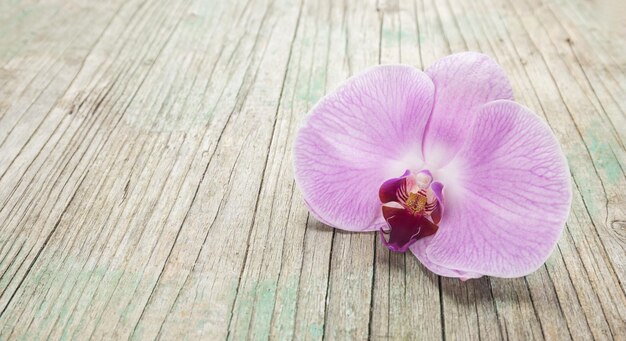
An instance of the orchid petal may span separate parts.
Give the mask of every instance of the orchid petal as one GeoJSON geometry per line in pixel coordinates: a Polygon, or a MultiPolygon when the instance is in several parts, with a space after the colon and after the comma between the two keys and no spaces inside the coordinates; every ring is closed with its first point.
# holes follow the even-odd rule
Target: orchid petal
{"type": "Polygon", "coordinates": [[[491,101],[499,99],[513,99],[512,88],[502,68],[491,58],[483,54],[472,52],[463,52],[444,57],[431,66],[425,71],[432,79],[436,89],[434,106],[423,143],[423,154],[430,168],[437,168],[444,165],[452,159],[464,142],[468,129],[472,124],[477,108],[491,101]]]}
{"type": "Polygon", "coordinates": [[[421,161],[421,150],[420,146],[427,121],[432,108],[434,87],[430,78],[420,71],[409,66],[397,65],[376,66],[348,80],[339,88],[321,100],[312,110],[305,125],[301,128],[295,142],[294,153],[294,167],[295,179],[311,211],[328,225],[347,230],[358,231],[369,231],[378,229],[384,222],[381,211],[378,190],[382,183],[421,161]]]}
{"type": "Polygon", "coordinates": [[[444,189],[445,211],[437,233],[431,238],[418,241],[411,248],[419,259],[435,272],[447,276],[454,272],[487,275],[499,277],[519,277],[533,272],[544,263],[554,248],[563,228],[568,215],[571,199],[570,177],[567,163],[556,139],[547,125],[528,109],[510,101],[503,100],[492,102],[480,108],[473,126],[463,147],[453,161],[434,176],[447,185],[444,189]]]}
{"type": "Polygon", "coordinates": [[[417,241],[409,247],[410,249],[425,267],[432,272],[437,274],[441,276],[465,279],[474,278],[478,278],[482,277],[482,274],[475,273],[459,270],[451,269],[437,264],[432,262],[428,257],[426,253],[426,249],[429,243],[434,237],[434,236],[426,238],[417,241]]]}

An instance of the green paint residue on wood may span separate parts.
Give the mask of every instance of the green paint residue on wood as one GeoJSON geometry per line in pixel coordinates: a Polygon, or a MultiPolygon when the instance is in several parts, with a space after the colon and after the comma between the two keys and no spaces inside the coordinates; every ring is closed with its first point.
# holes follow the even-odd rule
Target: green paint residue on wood
{"type": "Polygon", "coordinates": [[[280,338],[285,338],[289,339],[293,338],[293,332],[295,324],[296,312],[296,306],[298,291],[298,281],[297,277],[290,277],[286,282],[285,287],[280,290],[277,295],[280,299],[275,303],[281,305],[280,307],[276,307],[275,310],[280,309],[280,314],[275,322],[276,323],[280,338]]]}
{"type": "Polygon", "coordinates": [[[257,302],[255,308],[255,316],[253,335],[261,339],[268,339],[269,335],[272,316],[274,308],[275,299],[277,286],[275,280],[264,280],[259,283],[256,290],[257,298],[257,302]]]}
{"type": "Polygon", "coordinates": [[[383,46],[387,48],[397,46],[400,38],[398,32],[392,30],[385,27],[382,31],[382,38],[383,46]]]}
{"type": "Polygon", "coordinates": [[[310,89],[309,94],[310,92],[309,101],[312,103],[316,102],[323,94],[325,90],[326,74],[321,72],[319,73],[315,73],[312,75],[310,89]]]}
{"type": "Polygon", "coordinates": [[[10,44],[4,45],[0,52],[0,61],[5,62],[9,59],[25,54],[28,50],[24,48],[31,44],[41,28],[38,24],[49,18],[49,14],[56,13],[60,10],[60,5],[46,2],[37,2],[33,4],[25,4],[22,2],[16,2],[16,4],[4,4],[3,8],[25,7],[11,15],[0,14],[0,37],[9,36],[13,34],[19,35],[20,39],[14,41],[10,44]]]}
{"type": "Polygon", "coordinates": [[[275,279],[267,279],[258,282],[256,286],[244,294],[244,298],[239,308],[245,310],[249,319],[252,319],[251,324],[251,335],[258,339],[269,339],[273,323],[279,332],[280,338],[292,338],[295,324],[297,294],[298,290],[298,281],[296,277],[290,277],[284,284],[279,287],[275,279]],[[275,311],[278,311],[278,315],[274,321],[275,311]]]}
{"type": "MultiPolygon", "coordinates": [[[[573,182],[587,184],[592,180],[588,180],[588,173],[584,171],[582,165],[588,164],[589,161],[586,158],[587,155],[583,151],[575,149],[567,149],[569,150],[564,150],[573,180],[572,184],[572,190],[576,190],[576,186],[573,182]]],[[[585,203],[591,211],[595,212],[597,208],[593,199],[593,191],[590,185],[586,185],[577,187],[585,203]]],[[[581,149],[585,147],[581,145],[581,149]]]]}
{"type": "MultiPolygon", "coordinates": [[[[70,339],[76,330],[67,327],[72,325],[78,315],[71,315],[79,311],[87,311],[94,301],[94,297],[103,290],[108,291],[107,296],[115,293],[115,297],[132,298],[136,288],[144,281],[156,281],[156,276],[149,277],[150,275],[143,276],[139,273],[129,271],[125,273],[124,269],[111,269],[105,266],[96,265],[92,268],[86,267],[85,260],[69,257],[64,259],[62,264],[55,262],[49,263],[46,267],[33,271],[33,284],[38,287],[49,287],[51,291],[42,292],[38,300],[42,301],[32,313],[37,327],[29,330],[23,336],[27,339],[32,338],[36,339],[44,337],[41,333],[49,332],[54,325],[65,326],[59,338],[64,339],[70,339]]],[[[119,316],[122,322],[126,322],[131,317],[126,314],[132,300],[123,300],[124,306],[119,309],[125,308],[119,316]]]]}
{"type": "Polygon", "coordinates": [[[323,325],[317,324],[313,324],[309,325],[309,335],[314,339],[321,340],[323,336],[324,332],[324,328],[323,325]]]}
{"type": "MultiPolygon", "coordinates": [[[[246,323],[251,320],[252,315],[252,311],[254,299],[253,292],[254,294],[254,289],[249,289],[245,293],[235,296],[237,297],[236,305],[234,308],[234,312],[237,316],[237,320],[241,320],[246,323]]],[[[231,326],[231,330],[234,330],[239,327],[234,322],[231,326]]],[[[236,333],[234,333],[232,339],[238,339],[236,333]]],[[[240,339],[245,339],[245,334],[241,335],[240,339]]],[[[236,290],[236,285],[232,287],[236,290]]],[[[235,319],[235,315],[233,315],[232,319],[235,319]]],[[[234,291],[235,295],[236,295],[236,291],[234,291]]]]}
{"type": "MultiPolygon", "coordinates": [[[[387,48],[392,47],[398,46],[402,41],[417,44],[418,40],[417,35],[418,34],[405,31],[404,30],[398,31],[387,28],[383,28],[382,33],[382,37],[383,46],[387,48]]],[[[422,38],[422,35],[419,36],[422,38]]]]}
{"type": "Polygon", "coordinates": [[[302,82],[296,91],[296,97],[301,100],[308,102],[312,106],[323,96],[325,91],[326,75],[324,72],[315,72],[310,76],[310,80],[308,83],[302,82]]]}
{"type": "Polygon", "coordinates": [[[590,130],[587,132],[590,142],[588,146],[591,154],[593,155],[595,164],[599,171],[605,175],[609,185],[613,185],[619,182],[622,177],[622,172],[618,161],[611,150],[610,144],[606,142],[606,139],[601,139],[596,136],[595,131],[603,131],[603,129],[599,128],[590,130]]]}
{"type": "MultiPolygon", "coordinates": [[[[579,148],[564,150],[566,155],[571,172],[576,181],[578,189],[588,210],[595,216],[606,209],[603,201],[597,199],[598,191],[602,191],[600,180],[605,187],[618,185],[623,179],[623,174],[618,161],[611,146],[611,140],[597,133],[607,131],[600,123],[597,122],[583,132],[584,141],[582,141],[579,148]],[[601,180],[595,176],[596,170],[601,178],[601,180]]],[[[577,187],[573,183],[572,186],[577,187]]]]}

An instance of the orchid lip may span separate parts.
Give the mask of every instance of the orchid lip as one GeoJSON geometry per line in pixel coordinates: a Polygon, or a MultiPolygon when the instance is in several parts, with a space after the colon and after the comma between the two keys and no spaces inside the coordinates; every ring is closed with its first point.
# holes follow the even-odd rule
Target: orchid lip
{"type": "Polygon", "coordinates": [[[441,219],[443,208],[441,192],[443,186],[438,182],[434,182],[431,171],[425,170],[414,173],[408,170],[400,177],[389,179],[380,186],[379,195],[382,205],[382,212],[388,227],[380,229],[382,243],[393,252],[404,252],[419,239],[432,235],[438,230],[438,224],[441,219]]]}

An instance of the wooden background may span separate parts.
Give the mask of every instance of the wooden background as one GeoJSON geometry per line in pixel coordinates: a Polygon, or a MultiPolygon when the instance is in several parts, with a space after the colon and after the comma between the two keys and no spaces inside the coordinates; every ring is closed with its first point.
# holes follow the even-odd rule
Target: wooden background
{"type": "Polygon", "coordinates": [[[25,1],[1,0],[0,5],[0,339],[225,339],[419,339],[432,340],[626,339],[626,113],[626,44],[618,12],[588,1],[546,0],[416,0],[412,2],[295,0],[203,1],[199,0],[25,1]],[[510,280],[487,278],[465,282],[436,276],[424,269],[412,254],[389,254],[373,233],[357,234],[330,229],[309,216],[293,180],[291,151],[294,133],[315,101],[350,75],[372,64],[401,62],[424,68],[446,54],[466,50],[482,51],[498,59],[512,80],[516,98],[548,121],[569,159],[573,181],[572,213],[555,252],[543,268],[528,277],[510,280]]]}

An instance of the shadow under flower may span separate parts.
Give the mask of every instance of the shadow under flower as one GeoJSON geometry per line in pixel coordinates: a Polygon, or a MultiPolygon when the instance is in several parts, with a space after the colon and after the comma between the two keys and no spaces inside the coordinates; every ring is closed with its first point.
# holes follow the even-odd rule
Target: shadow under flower
{"type": "MultiPolygon", "coordinates": [[[[374,244],[375,250],[373,264],[376,273],[380,274],[386,272],[391,276],[407,276],[406,271],[419,272],[419,274],[411,274],[410,277],[422,277],[418,282],[422,285],[426,284],[440,291],[440,298],[445,306],[464,306],[492,313],[496,319],[498,314],[496,303],[505,304],[513,303],[531,306],[532,302],[526,278],[497,278],[485,276],[480,278],[463,281],[457,278],[450,278],[436,275],[423,266],[410,252],[400,253],[392,252],[381,243],[379,234],[374,232],[368,232],[375,237],[374,244]]],[[[308,222],[306,228],[314,230],[319,233],[331,233],[351,235],[351,232],[335,229],[324,224],[311,217],[308,222]]]]}

